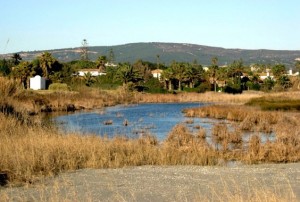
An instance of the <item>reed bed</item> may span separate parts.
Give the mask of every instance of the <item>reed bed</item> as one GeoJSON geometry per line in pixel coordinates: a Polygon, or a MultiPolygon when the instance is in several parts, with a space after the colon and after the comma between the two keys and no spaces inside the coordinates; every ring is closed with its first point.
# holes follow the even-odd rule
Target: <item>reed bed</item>
{"type": "Polygon", "coordinates": [[[0,135],[1,139],[0,146],[0,174],[6,182],[19,183],[30,183],[42,176],[54,175],[67,170],[73,170],[85,168],[119,168],[127,166],[156,165],[217,165],[224,161],[231,160],[240,161],[248,163],[271,162],[296,162],[300,160],[300,149],[299,126],[293,130],[289,126],[276,128],[277,137],[275,141],[271,142],[262,143],[259,137],[252,136],[249,142],[244,141],[239,130],[229,130],[226,125],[216,125],[213,129],[212,135],[213,143],[220,146],[215,147],[206,141],[206,135],[204,130],[200,127],[198,131],[193,134],[186,125],[182,124],[175,126],[164,141],[160,143],[153,135],[145,135],[136,139],[130,139],[123,137],[108,138],[90,135],[85,136],[74,134],[64,135],[57,132],[55,128],[35,125],[33,126],[25,125],[13,117],[7,117],[0,113],[0,135]]]}
{"type": "Polygon", "coordinates": [[[299,111],[300,109],[300,98],[294,99],[296,98],[291,99],[286,97],[280,97],[268,96],[266,97],[256,98],[252,99],[248,102],[246,104],[250,106],[259,106],[262,110],[277,111],[299,111]]]}
{"type": "Polygon", "coordinates": [[[242,94],[234,94],[236,95],[230,94],[220,93],[210,92],[200,93],[202,94],[196,93],[186,93],[182,92],[177,94],[142,94],[140,93],[136,94],[135,99],[136,102],[149,103],[158,103],[179,102],[204,102],[208,103],[213,102],[226,103],[230,103],[243,104],[247,102],[253,98],[257,98],[262,96],[263,95],[259,92],[255,92],[251,91],[252,92],[246,92],[242,94]]]}
{"type": "Polygon", "coordinates": [[[117,137],[110,139],[91,135],[85,136],[73,134],[65,135],[61,135],[53,128],[38,127],[37,124],[33,127],[22,124],[13,117],[6,117],[0,113],[0,119],[1,123],[0,134],[1,139],[0,146],[0,173],[6,176],[9,182],[31,182],[41,176],[53,175],[66,170],[74,170],[84,168],[117,168],[127,166],[154,165],[216,165],[217,159],[212,148],[200,141],[187,131],[181,128],[170,133],[170,137],[164,142],[160,144],[154,136],[146,135],[137,139],[130,139],[123,137],[117,137]]]}
{"type": "Polygon", "coordinates": [[[256,108],[241,106],[217,105],[212,105],[199,108],[189,109],[185,110],[186,116],[191,117],[205,117],[229,120],[232,124],[231,126],[221,123],[215,125],[212,130],[212,141],[215,145],[215,148],[220,150],[222,158],[242,161],[248,163],[275,162],[298,162],[300,159],[300,126],[297,114],[290,113],[272,112],[262,111],[256,108]],[[268,139],[263,142],[262,139],[262,133],[266,136],[271,133],[276,137],[271,141],[268,139]],[[250,133],[250,140],[244,140],[243,135],[244,132],[250,133]]]}

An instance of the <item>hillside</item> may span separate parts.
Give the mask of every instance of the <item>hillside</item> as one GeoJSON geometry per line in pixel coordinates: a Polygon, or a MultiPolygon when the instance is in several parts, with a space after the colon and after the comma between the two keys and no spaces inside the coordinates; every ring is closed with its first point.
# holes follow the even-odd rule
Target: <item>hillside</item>
{"type": "MultiPolygon", "coordinates": [[[[89,59],[94,60],[100,55],[108,55],[109,51],[112,49],[114,53],[116,62],[133,62],[140,59],[152,62],[157,62],[157,55],[159,55],[159,59],[161,63],[169,64],[172,60],[191,62],[196,59],[200,64],[209,65],[212,57],[218,57],[220,65],[229,64],[234,60],[242,59],[245,64],[260,63],[269,64],[282,63],[288,66],[293,66],[295,62],[295,58],[300,58],[300,51],[272,50],[268,50],[262,49],[258,50],[230,49],[191,44],[173,43],[158,43],[155,42],[151,43],[136,43],[113,46],[92,46],[88,47],[89,53],[89,59]]],[[[49,50],[26,52],[18,52],[24,60],[31,60],[35,58],[40,54],[45,51],[51,52],[53,56],[62,62],[77,60],[80,58],[80,47],[72,48],[49,50]]]]}

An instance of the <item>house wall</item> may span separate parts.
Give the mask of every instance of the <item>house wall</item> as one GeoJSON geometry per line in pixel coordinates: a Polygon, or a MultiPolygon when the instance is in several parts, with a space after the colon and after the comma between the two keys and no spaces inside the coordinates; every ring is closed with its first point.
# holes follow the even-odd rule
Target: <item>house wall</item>
{"type": "Polygon", "coordinates": [[[45,78],[42,77],[38,75],[34,76],[36,77],[30,78],[30,89],[37,90],[42,90],[46,89],[46,82],[45,78]]]}

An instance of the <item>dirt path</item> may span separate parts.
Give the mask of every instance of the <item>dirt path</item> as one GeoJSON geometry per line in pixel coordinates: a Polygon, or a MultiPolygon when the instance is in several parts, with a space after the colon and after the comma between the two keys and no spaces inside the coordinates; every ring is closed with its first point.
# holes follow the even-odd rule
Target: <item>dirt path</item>
{"type": "Polygon", "coordinates": [[[241,201],[256,200],[268,201],[274,199],[281,201],[300,201],[300,163],[295,164],[277,164],[246,166],[216,167],[184,166],[150,166],[134,167],[118,169],[86,169],[73,172],[63,173],[57,177],[48,179],[43,182],[28,187],[10,188],[0,189],[0,201],[7,199],[10,201],[241,201]]]}

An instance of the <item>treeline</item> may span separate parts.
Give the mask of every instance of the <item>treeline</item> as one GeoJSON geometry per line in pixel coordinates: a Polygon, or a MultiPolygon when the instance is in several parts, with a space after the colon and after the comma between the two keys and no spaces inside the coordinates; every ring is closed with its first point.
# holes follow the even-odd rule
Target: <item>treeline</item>
{"type": "MultiPolygon", "coordinates": [[[[154,93],[159,93],[183,91],[193,92],[218,91],[233,93],[240,93],[244,90],[283,91],[288,89],[298,82],[298,77],[292,77],[288,74],[285,66],[281,64],[272,65],[256,64],[249,66],[244,65],[242,60],[235,61],[227,66],[219,66],[217,57],[211,58],[211,65],[204,67],[195,60],[191,63],[174,61],[169,65],[159,63],[159,55],[156,63],[139,60],[133,63],[124,63],[114,64],[113,56],[99,56],[96,61],[80,60],[62,63],[57,60],[48,52],[45,52],[31,61],[23,61],[19,54],[13,54],[11,58],[0,60],[0,75],[14,79],[20,82],[26,90],[29,86],[29,79],[36,75],[40,75],[46,78],[48,86],[54,83],[58,83],[67,84],[69,89],[75,89],[81,86],[86,86],[104,89],[115,89],[122,85],[127,87],[132,90],[154,93]],[[104,74],[95,77],[91,73],[87,72],[81,77],[78,71],[83,69],[96,69],[104,74]],[[152,71],[157,69],[161,70],[160,75],[158,77],[153,77],[152,71]],[[268,72],[268,76],[262,80],[261,74],[268,72]]],[[[295,70],[300,70],[300,61],[295,62],[295,70]]]]}

